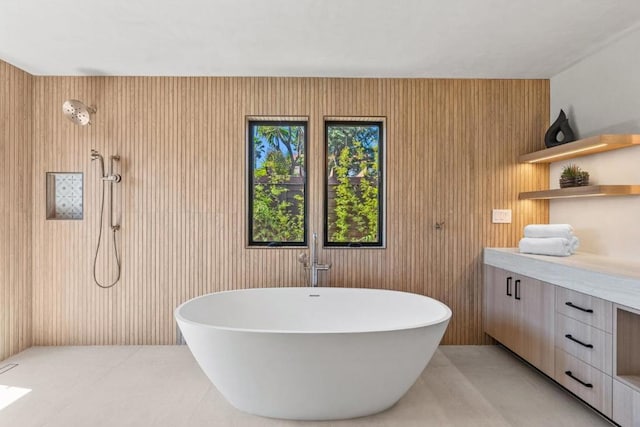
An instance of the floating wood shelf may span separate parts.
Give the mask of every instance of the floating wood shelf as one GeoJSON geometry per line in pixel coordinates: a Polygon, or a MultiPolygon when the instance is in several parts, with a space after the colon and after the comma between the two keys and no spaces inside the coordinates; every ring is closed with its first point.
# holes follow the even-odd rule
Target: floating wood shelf
{"type": "Polygon", "coordinates": [[[523,192],[519,194],[519,200],[534,199],[553,199],[560,198],[583,197],[608,196],[617,196],[640,195],[640,185],[595,185],[593,186],[584,186],[556,189],[527,192],[523,192]]]}
{"type": "Polygon", "coordinates": [[[601,135],[583,139],[546,149],[522,155],[518,158],[520,163],[549,163],[588,155],[632,146],[636,145],[640,145],[640,135],[601,135]]]}

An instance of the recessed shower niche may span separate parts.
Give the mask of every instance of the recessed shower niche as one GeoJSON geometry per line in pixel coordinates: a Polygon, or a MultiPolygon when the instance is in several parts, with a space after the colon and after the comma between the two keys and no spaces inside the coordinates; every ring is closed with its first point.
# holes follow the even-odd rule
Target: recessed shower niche
{"type": "Polygon", "coordinates": [[[53,220],[79,220],[83,219],[83,173],[79,172],[47,172],[46,177],[46,218],[53,220]]]}

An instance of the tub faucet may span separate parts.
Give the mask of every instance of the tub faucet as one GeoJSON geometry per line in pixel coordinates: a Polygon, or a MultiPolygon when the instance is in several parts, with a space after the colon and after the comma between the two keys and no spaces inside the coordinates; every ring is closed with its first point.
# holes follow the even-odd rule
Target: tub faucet
{"type": "Polygon", "coordinates": [[[313,240],[311,248],[311,257],[310,261],[311,262],[307,261],[305,267],[310,270],[310,283],[312,287],[318,287],[318,271],[325,271],[331,269],[331,264],[319,264],[317,257],[317,234],[315,231],[313,234],[313,240]]]}

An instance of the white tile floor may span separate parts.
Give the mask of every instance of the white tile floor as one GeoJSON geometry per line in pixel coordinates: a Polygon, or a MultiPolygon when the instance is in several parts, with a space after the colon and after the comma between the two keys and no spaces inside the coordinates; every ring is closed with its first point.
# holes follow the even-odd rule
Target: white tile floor
{"type": "Polygon", "coordinates": [[[15,387],[30,389],[29,393],[0,411],[0,427],[165,426],[169,427],[228,426],[391,426],[395,427],[414,426],[606,426],[610,424],[544,377],[522,363],[500,347],[490,346],[442,346],[418,381],[398,404],[386,412],[365,418],[336,422],[301,422],[267,419],[241,413],[229,405],[203,374],[185,346],[109,346],[105,347],[34,347],[0,363],[0,367],[15,362],[18,366],[0,375],[0,400],[15,387]]]}

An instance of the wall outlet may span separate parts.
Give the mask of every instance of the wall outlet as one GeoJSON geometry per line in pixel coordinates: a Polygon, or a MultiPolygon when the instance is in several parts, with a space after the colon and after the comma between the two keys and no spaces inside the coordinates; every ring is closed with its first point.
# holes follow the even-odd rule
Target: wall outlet
{"type": "Polygon", "coordinates": [[[512,221],[512,213],[511,209],[493,209],[492,212],[492,223],[511,223],[512,221]]]}

